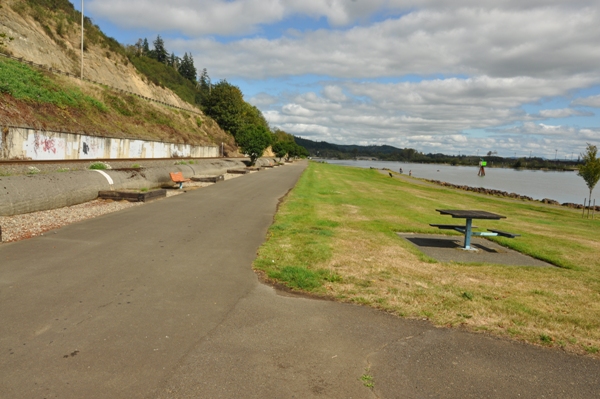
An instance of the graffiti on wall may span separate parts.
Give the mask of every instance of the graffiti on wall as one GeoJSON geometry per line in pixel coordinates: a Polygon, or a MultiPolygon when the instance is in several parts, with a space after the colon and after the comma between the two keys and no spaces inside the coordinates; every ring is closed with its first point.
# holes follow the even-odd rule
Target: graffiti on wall
{"type": "Polygon", "coordinates": [[[24,144],[26,155],[27,158],[39,160],[46,160],[65,159],[65,150],[66,144],[63,138],[49,136],[35,130],[32,135],[30,134],[24,144]]]}
{"type": "Polygon", "coordinates": [[[87,136],[81,136],[80,153],[80,159],[100,159],[104,157],[105,140],[102,138],[87,136]]]}
{"type": "Polygon", "coordinates": [[[85,159],[154,158],[184,157],[189,156],[202,157],[206,156],[215,157],[219,155],[219,148],[215,146],[202,147],[192,146],[185,144],[175,144],[160,142],[99,137],[57,132],[44,132],[26,128],[7,128],[2,130],[0,138],[0,159],[23,159],[42,160],[85,159]]]}

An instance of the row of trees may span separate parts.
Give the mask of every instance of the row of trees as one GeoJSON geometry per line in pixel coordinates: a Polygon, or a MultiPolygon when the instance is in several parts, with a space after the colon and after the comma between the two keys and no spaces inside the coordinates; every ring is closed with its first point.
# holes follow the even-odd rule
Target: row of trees
{"type": "Polygon", "coordinates": [[[250,156],[252,165],[270,145],[278,158],[308,157],[308,151],[297,144],[293,136],[279,129],[271,132],[269,125],[262,113],[258,108],[246,102],[240,89],[225,80],[222,80],[210,87],[209,93],[203,93],[202,106],[205,113],[216,121],[225,130],[232,134],[242,151],[250,156]]]}
{"type": "Polygon", "coordinates": [[[135,46],[138,56],[144,56],[155,60],[158,62],[173,68],[177,71],[185,78],[194,83],[197,81],[197,70],[195,66],[192,54],[184,53],[184,56],[180,58],[173,53],[169,54],[166,48],[163,40],[159,34],[153,43],[153,49],[150,49],[148,40],[146,38],[142,39],[139,39],[135,46]]]}
{"type": "MultiPolygon", "coordinates": [[[[457,166],[477,166],[482,157],[472,155],[449,155],[441,153],[423,153],[411,148],[398,148],[386,145],[376,146],[341,145],[324,142],[318,142],[300,138],[296,138],[297,143],[308,149],[311,156],[327,158],[341,159],[374,158],[384,161],[449,164],[457,166]]],[[[496,152],[489,151],[485,157],[489,166],[553,170],[575,170],[580,162],[576,160],[571,161],[565,160],[552,160],[536,157],[506,158],[498,156],[496,152]]]]}
{"type": "MultiPolygon", "coordinates": [[[[149,59],[165,68],[172,68],[182,77],[193,83],[193,102],[218,123],[220,127],[232,135],[243,153],[250,155],[252,165],[270,145],[278,157],[297,157],[308,156],[308,151],[295,143],[294,137],[280,130],[272,132],[268,123],[258,108],[246,102],[240,89],[224,79],[213,85],[206,69],[203,69],[199,77],[192,55],[185,53],[181,59],[173,53],[169,54],[160,35],[154,40],[152,50],[147,39],[140,39],[132,49],[135,57],[149,59]]],[[[172,88],[176,92],[182,88],[174,82],[172,88]]]]}

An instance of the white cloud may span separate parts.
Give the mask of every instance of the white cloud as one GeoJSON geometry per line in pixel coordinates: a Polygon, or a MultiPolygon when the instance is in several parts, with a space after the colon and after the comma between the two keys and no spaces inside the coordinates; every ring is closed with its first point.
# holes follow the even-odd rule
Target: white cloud
{"type": "Polygon", "coordinates": [[[323,92],[324,97],[330,100],[339,102],[343,102],[347,100],[347,96],[343,93],[343,89],[341,88],[342,87],[329,85],[324,87],[323,92]]]}
{"type": "Polygon", "coordinates": [[[267,93],[262,92],[247,100],[250,104],[251,104],[257,107],[264,107],[269,106],[278,102],[279,101],[277,97],[269,94],[267,93]]]}
{"type": "Polygon", "coordinates": [[[468,149],[494,150],[512,153],[522,151],[554,154],[554,148],[576,148],[587,141],[599,141],[598,117],[577,107],[600,107],[600,69],[600,4],[591,0],[513,0],[499,1],[483,0],[284,0],[176,0],[168,2],[153,0],[91,0],[88,9],[118,25],[173,33],[166,43],[169,51],[193,53],[197,66],[230,81],[267,79],[283,82],[292,77],[312,77],[312,88],[288,86],[255,94],[249,101],[263,110],[270,123],[291,133],[315,139],[346,143],[370,143],[412,147],[421,150],[457,151],[468,149]],[[329,27],[313,30],[293,24],[306,19],[327,20],[329,27]],[[579,127],[553,125],[552,119],[572,118],[577,126],[588,117],[591,125],[579,127]],[[290,21],[290,29],[282,35],[268,31],[271,24],[279,24],[277,28],[290,21]],[[248,34],[253,36],[221,41],[213,37],[248,34]],[[573,98],[580,89],[595,89],[585,98],[573,98]],[[527,113],[522,108],[528,104],[536,104],[537,113],[527,113]],[[560,98],[559,105],[544,106],[544,101],[560,98]]]}
{"type": "Polygon", "coordinates": [[[292,37],[282,37],[270,40],[265,38],[248,38],[223,44],[202,38],[189,41],[177,41],[172,44],[179,49],[192,49],[194,54],[202,54],[210,70],[219,70],[223,75],[251,78],[312,74],[345,78],[371,78],[407,75],[460,74],[504,77],[521,76],[559,78],[576,74],[599,74],[596,67],[600,62],[600,16],[596,9],[572,10],[547,7],[522,11],[491,9],[418,10],[402,17],[346,30],[323,30],[311,31],[292,37]]]}
{"type": "Polygon", "coordinates": [[[597,96],[592,96],[578,99],[572,102],[572,105],[577,106],[584,106],[596,108],[600,108],[600,95],[595,95],[597,96]]]}
{"type": "Polygon", "coordinates": [[[311,111],[297,104],[287,104],[282,107],[282,112],[285,114],[295,116],[311,117],[313,114],[311,111]]]}
{"type": "Polygon", "coordinates": [[[564,118],[572,116],[582,116],[586,115],[590,116],[594,114],[583,112],[575,109],[567,108],[562,109],[555,109],[541,110],[538,115],[543,118],[564,118]]]}
{"type": "Polygon", "coordinates": [[[555,140],[568,135],[572,147],[580,145],[586,140],[579,129],[535,123],[529,120],[542,118],[547,119],[560,118],[584,114],[574,109],[545,110],[534,116],[527,115],[520,107],[524,103],[534,102],[544,97],[564,95],[583,81],[576,77],[557,83],[542,79],[524,78],[499,78],[482,77],[471,79],[450,79],[394,84],[338,82],[335,92],[348,92],[338,103],[330,98],[324,88],[320,97],[315,91],[293,97],[293,102],[281,107],[272,107],[265,115],[269,122],[277,126],[285,126],[294,134],[309,138],[327,141],[342,135],[338,142],[347,143],[391,144],[435,151],[445,148],[458,151],[462,147],[474,148],[478,146],[487,150],[521,151],[527,146],[515,138],[537,141],[537,137],[553,138],[549,143],[536,145],[545,148],[556,146],[555,140]],[[459,133],[477,129],[494,137],[479,137],[473,134],[459,133]],[[500,129],[490,128],[516,123],[516,127],[500,129]]]}

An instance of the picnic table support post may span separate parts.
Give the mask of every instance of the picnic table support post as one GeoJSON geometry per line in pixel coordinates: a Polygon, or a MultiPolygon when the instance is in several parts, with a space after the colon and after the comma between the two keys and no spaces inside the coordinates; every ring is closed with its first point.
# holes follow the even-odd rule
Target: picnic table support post
{"type": "Polygon", "coordinates": [[[466,221],[465,236],[464,245],[464,249],[468,250],[471,249],[470,246],[472,230],[472,219],[467,218],[466,221]]]}

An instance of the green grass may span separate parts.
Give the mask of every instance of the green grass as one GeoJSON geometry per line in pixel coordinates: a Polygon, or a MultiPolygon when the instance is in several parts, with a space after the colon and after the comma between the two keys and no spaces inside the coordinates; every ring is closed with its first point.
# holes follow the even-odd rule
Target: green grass
{"type": "Polygon", "coordinates": [[[89,169],[94,170],[104,170],[108,169],[108,167],[105,163],[99,162],[95,163],[94,163],[89,166],[89,169]]]}
{"type": "Polygon", "coordinates": [[[5,93],[10,95],[16,99],[43,104],[51,104],[60,107],[70,107],[83,109],[94,108],[101,111],[106,111],[107,109],[103,103],[92,97],[84,95],[80,90],[74,87],[69,88],[65,88],[58,85],[41,72],[13,60],[0,58],[0,93],[5,93]]]}
{"type": "MultiPolygon", "coordinates": [[[[173,68],[148,57],[130,56],[129,59],[132,63],[141,73],[145,75],[148,80],[159,86],[167,87],[177,94],[182,99],[191,104],[195,104],[196,90],[194,84],[190,81],[186,79],[173,68]]],[[[196,120],[198,127],[202,126],[196,120]]]]}
{"type": "MultiPolygon", "coordinates": [[[[476,194],[423,183],[417,180],[391,179],[377,171],[317,163],[311,163],[281,206],[269,231],[269,239],[260,249],[254,266],[271,279],[295,289],[374,307],[407,317],[426,317],[439,326],[459,326],[547,346],[559,346],[578,353],[593,353],[593,349],[600,346],[600,244],[597,236],[600,226],[599,220],[582,219],[577,210],[533,202],[520,201],[476,194]],[[456,209],[482,209],[508,216],[503,221],[478,221],[480,228],[496,228],[522,234],[517,239],[491,238],[495,242],[556,265],[552,268],[506,266],[482,263],[473,264],[441,263],[425,256],[414,246],[397,236],[397,232],[441,234],[428,223],[448,223],[447,218],[434,211],[439,208],[456,209]]],[[[458,233],[441,231],[458,237],[458,233]]]]}

